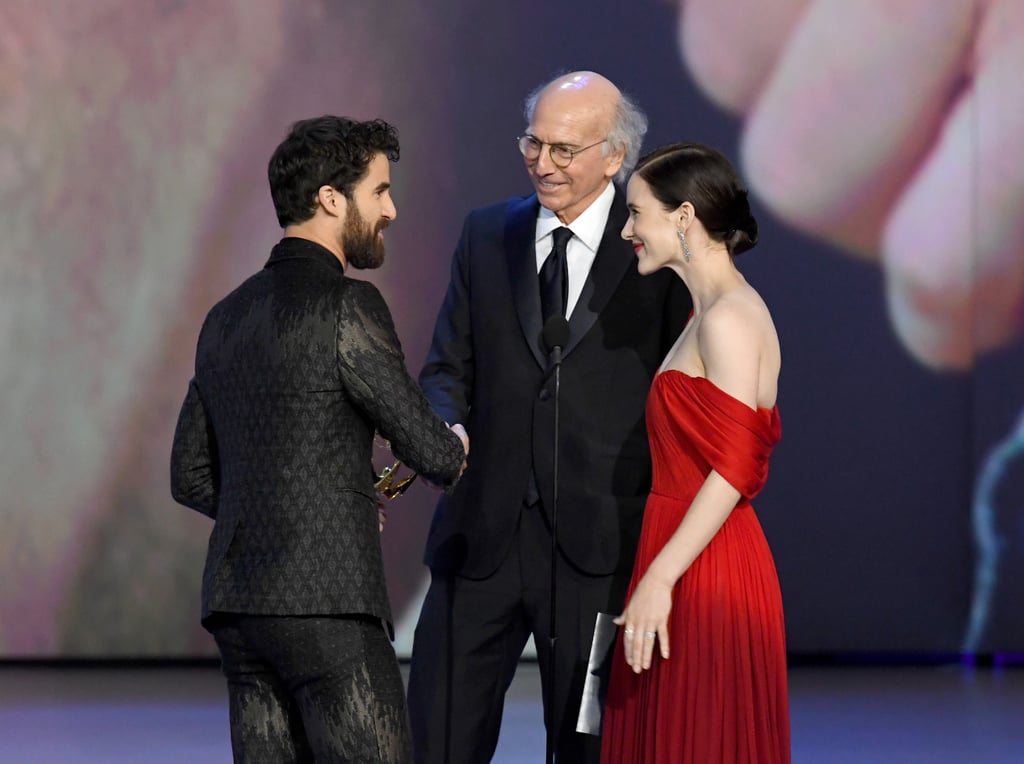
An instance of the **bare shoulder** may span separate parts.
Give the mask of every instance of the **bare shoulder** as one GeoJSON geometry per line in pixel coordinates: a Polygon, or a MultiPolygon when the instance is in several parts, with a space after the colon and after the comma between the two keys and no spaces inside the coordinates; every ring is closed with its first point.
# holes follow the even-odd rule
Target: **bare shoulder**
{"type": "Polygon", "coordinates": [[[733,396],[753,407],[773,402],[779,366],[779,346],[775,327],[767,307],[756,291],[746,285],[724,294],[705,310],[698,332],[698,349],[708,377],[733,396]]]}
{"type": "Polygon", "coordinates": [[[744,344],[751,343],[755,348],[767,334],[774,335],[774,325],[767,307],[758,293],[748,285],[725,293],[706,309],[700,325],[702,337],[712,341],[716,345],[722,342],[729,344],[737,343],[744,344]]]}

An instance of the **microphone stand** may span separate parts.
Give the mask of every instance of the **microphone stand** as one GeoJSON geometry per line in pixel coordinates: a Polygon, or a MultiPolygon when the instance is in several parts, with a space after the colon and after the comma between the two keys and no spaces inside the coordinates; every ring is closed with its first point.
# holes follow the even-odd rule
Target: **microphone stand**
{"type": "Polygon", "coordinates": [[[555,715],[554,703],[557,663],[555,652],[557,643],[556,629],[557,569],[558,550],[557,545],[557,518],[559,475],[559,408],[561,347],[555,346],[552,352],[554,366],[553,481],[551,528],[551,565],[550,572],[551,584],[549,630],[550,680],[548,689],[550,722],[547,726],[547,764],[554,764],[554,747],[557,732],[554,728],[553,719],[555,715]]]}
{"type": "Polygon", "coordinates": [[[555,316],[545,325],[543,336],[545,343],[550,346],[550,367],[544,378],[544,384],[553,372],[554,381],[553,461],[552,482],[550,595],[549,634],[549,678],[546,691],[546,764],[555,764],[555,745],[558,731],[554,726],[555,711],[554,707],[557,667],[556,655],[557,637],[556,627],[557,617],[557,562],[558,558],[557,531],[559,472],[559,417],[560,395],[560,370],[563,346],[568,342],[569,329],[567,321],[561,316],[555,316]]]}

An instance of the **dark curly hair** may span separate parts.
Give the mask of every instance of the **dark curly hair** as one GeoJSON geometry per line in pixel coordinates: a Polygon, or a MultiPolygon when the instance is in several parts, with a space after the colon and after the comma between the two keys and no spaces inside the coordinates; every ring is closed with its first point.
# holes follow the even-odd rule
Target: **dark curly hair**
{"type": "Polygon", "coordinates": [[[350,199],[355,185],[367,175],[369,165],[376,154],[384,153],[390,161],[398,161],[400,151],[397,130],[385,121],[378,119],[363,122],[344,117],[326,115],[293,123],[287,138],[275,149],[268,166],[268,179],[278,221],[282,228],[308,220],[315,214],[317,190],[328,184],[350,199]]]}
{"type": "Polygon", "coordinates": [[[754,247],[758,239],[758,227],[749,207],[748,193],[728,159],[715,149],[696,143],[677,143],[658,148],[640,159],[635,171],[649,186],[654,196],[669,210],[673,210],[687,200],[692,204],[696,215],[712,240],[725,243],[729,255],[737,255],[754,247]]]}

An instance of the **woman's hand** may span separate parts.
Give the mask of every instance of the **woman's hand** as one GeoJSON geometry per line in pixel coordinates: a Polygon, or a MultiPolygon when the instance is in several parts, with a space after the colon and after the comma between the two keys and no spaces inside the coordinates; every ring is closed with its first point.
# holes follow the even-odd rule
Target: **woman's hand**
{"type": "Polygon", "coordinates": [[[659,644],[662,659],[669,659],[669,641],[667,625],[668,617],[671,610],[673,585],[653,575],[649,571],[640,581],[624,611],[614,622],[623,627],[624,657],[636,674],[651,667],[655,641],[659,644]]]}

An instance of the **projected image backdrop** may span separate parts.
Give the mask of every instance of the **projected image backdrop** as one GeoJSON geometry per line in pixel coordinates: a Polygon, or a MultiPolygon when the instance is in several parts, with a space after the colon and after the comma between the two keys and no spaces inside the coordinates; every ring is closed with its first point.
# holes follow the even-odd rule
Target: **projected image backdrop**
{"type": "MultiPolygon", "coordinates": [[[[191,371],[196,334],[207,308],[264,262],[279,235],[264,178],[267,158],[294,119],[324,113],[386,118],[400,128],[403,156],[393,171],[398,218],[388,231],[388,261],[380,271],[355,275],[375,281],[389,300],[412,372],[422,363],[462,218],[470,208],[531,190],[513,139],[523,129],[522,99],[534,86],[564,69],[595,68],[635,96],[652,120],[645,148],[680,139],[710,143],[734,158],[752,190],[762,243],[738,262],[772,307],[784,345],[780,410],[785,432],[757,507],[780,568],[791,651],[1024,652],[1024,342],[1024,166],[1016,159],[1024,136],[1024,93],[1015,82],[1024,65],[1024,8],[1014,0],[837,4],[797,0],[775,3],[769,18],[749,0],[665,2],[524,2],[486,7],[460,0],[429,11],[408,0],[358,4],[313,0],[52,2],[0,11],[0,214],[6,242],[0,250],[0,657],[213,655],[212,643],[198,625],[199,581],[210,522],[171,502],[166,479],[171,433],[191,371]]],[[[402,650],[415,619],[426,573],[419,561],[435,495],[419,486],[391,506],[383,540],[402,650]]]]}

